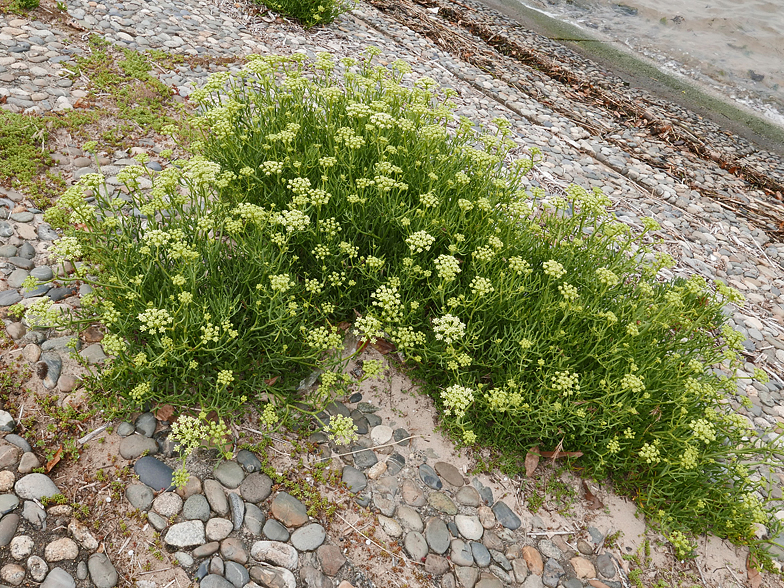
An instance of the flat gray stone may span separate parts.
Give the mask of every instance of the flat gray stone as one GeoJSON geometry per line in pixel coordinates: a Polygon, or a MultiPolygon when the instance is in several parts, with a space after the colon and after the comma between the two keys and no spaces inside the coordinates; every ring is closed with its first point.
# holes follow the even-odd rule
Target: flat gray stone
{"type": "Polygon", "coordinates": [[[478,542],[472,541],[470,544],[473,558],[476,565],[482,568],[490,566],[491,556],[488,549],[482,544],[478,542]]]}
{"type": "Polygon", "coordinates": [[[239,487],[244,478],[245,474],[240,465],[234,461],[223,461],[214,468],[213,474],[218,481],[224,486],[231,489],[235,489],[239,487]]]}
{"type": "Polygon", "coordinates": [[[550,557],[545,564],[542,579],[543,584],[549,588],[555,588],[558,584],[561,577],[565,575],[565,571],[561,564],[556,560],[550,557]]]}
{"type": "Polygon", "coordinates": [[[273,483],[268,475],[256,472],[253,472],[246,476],[239,486],[239,492],[243,499],[252,503],[258,503],[266,499],[270,496],[273,483]]]}
{"type": "Polygon", "coordinates": [[[512,511],[508,505],[501,501],[498,501],[492,506],[492,510],[500,524],[501,523],[506,529],[515,530],[519,528],[521,524],[520,518],[512,511]]]}
{"type": "Polygon", "coordinates": [[[210,507],[206,497],[201,494],[194,494],[187,499],[183,507],[183,518],[187,520],[200,520],[205,523],[209,520],[210,512],[210,507]]]}
{"type": "Polygon", "coordinates": [[[229,496],[230,509],[232,514],[233,530],[239,530],[242,526],[245,514],[245,504],[240,496],[235,493],[229,493],[228,498],[229,496]]]}
{"type": "Polygon", "coordinates": [[[484,530],[478,516],[472,516],[459,514],[455,516],[455,523],[460,533],[465,539],[473,541],[479,541],[482,537],[484,530]]]}
{"type": "Polygon", "coordinates": [[[244,524],[247,530],[252,534],[257,536],[261,534],[263,525],[266,521],[266,518],[263,512],[255,505],[251,503],[245,503],[245,513],[244,524]]]}
{"type": "Polygon", "coordinates": [[[44,581],[41,585],[41,588],[75,588],[76,583],[71,575],[60,567],[54,567],[47,575],[44,581]]]}
{"type": "Polygon", "coordinates": [[[80,352],[80,356],[87,361],[88,364],[96,364],[105,361],[107,357],[100,343],[95,343],[90,345],[81,351],[80,352]]]}
{"type": "Polygon", "coordinates": [[[421,480],[429,487],[435,490],[440,490],[443,485],[438,475],[434,469],[427,464],[420,465],[418,473],[421,480]]]}
{"type": "Polygon", "coordinates": [[[119,450],[120,454],[124,459],[131,460],[135,459],[143,455],[150,455],[158,453],[158,444],[153,438],[135,434],[124,438],[120,442],[119,450]]]}
{"type": "Polygon", "coordinates": [[[30,271],[30,275],[39,280],[45,282],[53,278],[53,272],[50,266],[39,266],[30,271]]]}
{"type": "Polygon", "coordinates": [[[217,480],[208,479],[203,482],[204,493],[211,507],[218,515],[225,516],[229,514],[229,503],[222,485],[217,480]]]}
{"type": "Polygon", "coordinates": [[[16,289],[11,289],[0,292],[0,307],[5,307],[10,306],[17,303],[22,300],[22,296],[16,289]]]}
{"type": "Polygon", "coordinates": [[[89,557],[87,564],[90,577],[96,588],[114,588],[118,581],[118,574],[115,568],[108,558],[104,553],[95,553],[89,557]]]}
{"type": "Polygon", "coordinates": [[[152,504],[154,497],[152,489],[144,484],[134,484],[126,487],[125,495],[132,506],[138,510],[143,511],[148,511],[152,504]]]}
{"type": "Polygon", "coordinates": [[[451,536],[447,527],[443,520],[437,517],[433,517],[427,523],[424,534],[428,545],[432,551],[440,555],[444,554],[449,549],[451,536]]]}
{"type": "Polygon", "coordinates": [[[353,455],[354,464],[357,469],[364,470],[370,468],[378,462],[378,459],[376,455],[372,450],[360,447],[361,446],[352,446],[351,449],[354,452],[353,455]]]}
{"type": "Polygon", "coordinates": [[[424,536],[420,533],[415,531],[411,531],[404,537],[404,547],[406,551],[413,560],[418,562],[423,560],[427,556],[428,550],[427,542],[424,536]]]}
{"type": "Polygon", "coordinates": [[[43,498],[50,498],[60,493],[59,489],[49,477],[44,474],[38,473],[32,473],[26,475],[17,481],[15,485],[15,491],[18,496],[23,499],[36,500],[43,498]]]}
{"type": "Polygon", "coordinates": [[[173,484],[172,480],[173,472],[172,468],[150,455],[139,458],[134,466],[134,470],[139,477],[140,481],[150,487],[155,491],[168,490],[173,489],[173,484]]]}
{"type": "Polygon", "coordinates": [[[267,519],[266,523],[263,526],[262,532],[264,536],[271,540],[276,541],[284,542],[289,540],[290,535],[287,529],[277,521],[273,519],[267,519]]]}
{"type": "Polygon", "coordinates": [[[319,523],[312,523],[303,526],[295,530],[291,536],[291,542],[298,551],[313,551],[323,544],[326,537],[325,529],[319,523]]]}
{"type": "Polygon", "coordinates": [[[126,437],[133,434],[135,430],[135,428],[133,424],[124,421],[119,424],[117,428],[116,433],[121,437],[126,437]]]}
{"type": "Polygon", "coordinates": [[[5,436],[4,439],[7,442],[12,444],[21,449],[25,452],[31,452],[32,448],[26,440],[20,436],[12,433],[5,436]]]}
{"type": "Polygon", "coordinates": [[[421,532],[424,528],[423,522],[419,513],[411,507],[402,504],[397,507],[396,516],[397,520],[405,527],[411,530],[421,532]]]}
{"type": "Polygon", "coordinates": [[[350,491],[357,493],[365,489],[368,483],[367,478],[364,473],[351,466],[345,466],[342,471],[342,481],[346,484],[350,491]]]}
{"type": "Polygon", "coordinates": [[[479,570],[474,567],[459,565],[455,565],[455,575],[457,578],[460,585],[464,588],[474,588],[479,577],[479,570]]]}
{"type": "Polygon", "coordinates": [[[200,585],[199,583],[200,588],[235,588],[234,585],[222,576],[217,574],[210,574],[201,580],[200,585]]]}
{"type": "Polygon", "coordinates": [[[0,547],[5,547],[11,542],[17,530],[20,518],[16,513],[12,513],[4,515],[0,520],[0,547]]]}
{"type": "Polygon", "coordinates": [[[138,416],[135,422],[135,428],[136,432],[145,437],[150,438],[153,436],[157,427],[157,420],[152,412],[145,412],[138,416]]]}
{"type": "Polygon", "coordinates": [[[457,566],[473,566],[474,564],[473,554],[470,545],[459,539],[453,539],[451,542],[451,547],[450,558],[457,566]]]}
{"type": "Polygon", "coordinates": [[[251,473],[260,471],[262,465],[259,459],[250,451],[243,449],[238,452],[236,459],[237,461],[247,473],[251,473]]]}
{"type": "Polygon", "coordinates": [[[224,577],[236,588],[243,588],[250,580],[249,571],[243,566],[237,562],[229,561],[225,563],[224,577]]]}
{"type": "Polygon", "coordinates": [[[4,515],[16,509],[20,502],[19,498],[13,494],[4,494],[0,496],[0,516],[4,515]]]}
{"type": "Polygon", "coordinates": [[[192,547],[201,545],[206,542],[205,529],[204,523],[199,520],[192,520],[172,525],[169,529],[164,539],[166,544],[176,548],[192,547]]]}
{"type": "Polygon", "coordinates": [[[43,382],[46,389],[53,389],[57,386],[57,382],[60,376],[62,368],[62,360],[57,352],[53,351],[47,351],[43,353],[37,366],[39,375],[44,371],[43,382]]]}
{"type": "Polygon", "coordinates": [[[460,487],[464,485],[464,478],[458,469],[454,466],[446,462],[437,462],[434,467],[435,470],[439,476],[455,487],[460,487]]]}

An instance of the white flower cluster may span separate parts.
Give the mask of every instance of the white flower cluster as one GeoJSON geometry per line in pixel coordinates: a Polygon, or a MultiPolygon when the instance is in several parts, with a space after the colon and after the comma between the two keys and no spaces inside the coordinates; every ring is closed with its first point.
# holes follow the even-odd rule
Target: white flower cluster
{"type": "Polygon", "coordinates": [[[110,333],[105,335],[105,336],[101,342],[102,347],[107,354],[115,356],[119,356],[126,349],[127,345],[119,336],[113,333],[110,333]]]}
{"type": "Polygon", "coordinates": [[[558,290],[567,301],[573,301],[578,298],[579,294],[576,287],[566,282],[564,282],[558,286],[558,290]]]}
{"type": "Polygon", "coordinates": [[[284,163],[282,162],[271,160],[261,163],[260,168],[266,177],[274,174],[277,175],[281,174],[283,170],[284,163]]]}
{"type": "Polygon", "coordinates": [[[310,217],[299,210],[293,209],[291,210],[284,210],[274,216],[274,222],[283,226],[287,232],[302,231],[310,224],[310,217]]]}
{"type": "Polygon", "coordinates": [[[716,433],[714,424],[705,419],[698,419],[696,420],[692,420],[689,425],[693,432],[695,437],[707,444],[716,440],[716,433]]]}
{"type": "Polygon", "coordinates": [[[495,290],[491,282],[486,278],[477,276],[472,279],[470,286],[473,293],[478,296],[483,296],[491,293],[495,291],[495,290]]]}
{"type": "Polygon", "coordinates": [[[605,267],[601,267],[596,270],[597,279],[605,286],[610,287],[616,286],[620,282],[620,278],[611,270],[605,267]]]}
{"type": "Polygon", "coordinates": [[[50,252],[53,258],[57,261],[75,260],[82,257],[82,250],[77,238],[73,236],[67,236],[61,238],[52,245],[50,252]]]}
{"type": "Polygon", "coordinates": [[[351,418],[339,414],[330,417],[329,423],[323,428],[329,438],[334,441],[337,445],[348,445],[358,439],[357,430],[357,426],[351,418]]]}
{"type": "Polygon", "coordinates": [[[474,391],[470,388],[458,385],[453,385],[441,391],[440,395],[445,407],[444,414],[448,416],[454,414],[455,417],[459,419],[463,417],[467,409],[474,400],[474,391]]]}
{"type": "Polygon", "coordinates": [[[156,330],[160,333],[164,333],[169,326],[173,323],[173,318],[166,309],[149,308],[137,315],[138,320],[141,322],[141,330],[145,332],[149,331],[152,335],[156,330]]]}
{"type": "Polygon", "coordinates": [[[366,315],[355,320],[353,334],[362,340],[374,343],[376,342],[378,338],[383,337],[382,323],[377,318],[370,315],[366,315]]]}
{"type": "Polygon", "coordinates": [[[454,280],[457,274],[461,272],[458,261],[454,256],[442,254],[435,261],[436,270],[440,278],[447,282],[454,280]]]}
{"type": "Polygon", "coordinates": [[[644,443],[639,453],[640,457],[644,460],[649,464],[658,464],[661,460],[660,452],[658,446],[658,440],[654,440],[653,444],[644,443]]]}
{"type": "Polygon", "coordinates": [[[429,251],[432,245],[435,241],[435,237],[429,234],[425,231],[418,231],[407,237],[406,242],[413,253],[421,253],[424,251],[429,251]]]}
{"type": "Polygon", "coordinates": [[[431,192],[427,192],[427,193],[420,195],[420,201],[424,208],[433,208],[438,206],[440,202],[437,196],[436,196],[431,192]]]}
{"type": "Polygon", "coordinates": [[[433,329],[437,340],[441,340],[450,345],[455,341],[461,339],[465,334],[466,325],[457,317],[451,314],[447,314],[441,317],[433,319],[433,329]]]}
{"type": "Polygon", "coordinates": [[[643,378],[634,374],[630,373],[625,375],[621,380],[620,386],[622,390],[630,390],[632,393],[637,394],[645,390],[645,386],[643,378]]]}
{"type": "Polygon", "coordinates": [[[568,369],[563,371],[556,371],[552,377],[551,375],[551,386],[554,390],[561,391],[563,396],[569,396],[573,393],[579,393],[580,389],[579,380],[579,375],[575,372],[570,372],[568,369]]]}
{"type": "Polygon", "coordinates": [[[334,326],[330,329],[322,326],[311,329],[306,335],[306,341],[309,346],[319,351],[325,351],[339,348],[342,344],[343,338],[334,326]]]}
{"type": "Polygon", "coordinates": [[[402,317],[401,297],[397,287],[393,285],[382,285],[370,294],[373,299],[372,304],[381,310],[381,320],[391,322],[398,322],[402,317]]]}
{"type": "Polygon", "coordinates": [[[269,277],[273,291],[282,292],[286,291],[295,285],[293,281],[290,278],[289,273],[283,274],[270,275],[269,277]]]}
{"type": "Polygon", "coordinates": [[[548,260],[543,263],[543,269],[545,274],[553,278],[558,279],[563,276],[566,272],[562,264],[554,260],[548,260]]]}
{"type": "Polygon", "coordinates": [[[514,256],[509,259],[509,263],[510,269],[520,275],[529,276],[532,272],[532,267],[528,261],[518,256],[514,256]]]}

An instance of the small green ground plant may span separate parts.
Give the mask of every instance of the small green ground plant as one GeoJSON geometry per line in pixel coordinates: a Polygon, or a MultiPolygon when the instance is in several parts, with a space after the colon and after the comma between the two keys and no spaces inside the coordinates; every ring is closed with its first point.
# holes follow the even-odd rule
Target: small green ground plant
{"type": "MultiPolygon", "coordinates": [[[[571,186],[560,196],[522,187],[521,180],[536,163],[537,151],[518,154],[505,120],[495,120],[493,129],[477,131],[471,120],[452,116],[451,90],[441,90],[432,79],[409,80],[410,68],[400,60],[387,67],[372,65],[373,49],[359,62],[347,58],[337,65],[326,53],[309,65],[303,56],[252,56],[243,72],[217,74],[193,98],[202,107],[200,154],[154,174],[141,166],[129,166],[117,176],[130,193],[122,198],[107,188],[101,174],[88,174],[65,193],[48,217],[72,228],[52,249],[60,259],[83,260],[74,277],[92,282],[95,293],[82,299],[81,322],[101,321],[108,331],[102,345],[115,358],[101,376],[108,397],[129,408],[153,401],[200,406],[226,414],[263,394],[278,407],[292,401],[300,380],[318,368],[322,400],[347,386],[342,348],[347,330],[364,342],[384,337],[395,346],[441,408],[445,426],[465,444],[486,444],[519,464],[531,447],[581,452],[583,473],[611,480],[660,525],[680,554],[688,555],[693,545],[687,534],[710,531],[741,544],[754,544],[754,525],[764,522],[775,536],[780,525],[772,515],[776,503],[763,504],[750,467],[772,458],[776,445],[764,443],[726,403],[736,387],[735,372],[740,335],[727,326],[721,308],[741,296],[721,283],[710,285],[698,277],[663,281],[658,273],[673,260],[650,249],[657,223],[645,218],[641,234],[614,220],[603,193],[571,186]]],[[[46,302],[27,311],[53,320],[46,302]]]]}
{"type": "Polygon", "coordinates": [[[318,25],[331,23],[339,15],[352,9],[355,4],[352,0],[256,0],[270,9],[283,15],[296,18],[306,29],[318,25]]]}

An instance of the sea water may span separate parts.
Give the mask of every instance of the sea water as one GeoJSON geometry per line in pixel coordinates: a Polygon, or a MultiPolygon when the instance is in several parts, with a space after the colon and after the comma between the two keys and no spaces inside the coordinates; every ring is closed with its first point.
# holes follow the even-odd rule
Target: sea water
{"type": "Polygon", "coordinates": [[[593,37],[624,46],[653,60],[663,70],[688,77],[707,85],[723,95],[758,112],[774,123],[784,127],[784,0],[519,0],[525,5],[579,26],[593,37]]]}

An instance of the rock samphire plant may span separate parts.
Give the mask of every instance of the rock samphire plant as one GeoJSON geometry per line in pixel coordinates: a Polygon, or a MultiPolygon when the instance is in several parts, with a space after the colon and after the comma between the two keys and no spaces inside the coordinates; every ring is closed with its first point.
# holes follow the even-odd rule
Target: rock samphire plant
{"type": "Polygon", "coordinates": [[[760,439],[746,418],[731,410],[728,399],[736,390],[740,335],[726,325],[722,307],[742,298],[722,283],[708,284],[698,276],[664,280],[673,259],[652,249],[657,222],[644,218],[641,233],[615,221],[604,194],[570,185],[562,194],[548,194],[524,181],[539,154],[517,147],[504,120],[494,120],[492,130],[478,130],[470,120],[453,116],[452,92],[427,78],[413,79],[405,62],[374,67],[372,48],[359,62],[322,55],[309,64],[302,55],[251,57],[242,72],[217,74],[191,98],[200,105],[203,137],[192,160],[174,162],[159,174],[135,165],[117,175],[130,194],[108,191],[101,175],[86,175],[64,195],[51,215],[72,226],[55,249],[62,258],[85,261],[78,276],[89,276],[95,292],[83,300],[80,321],[100,321],[108,331],[103,347],[115,357],[102,376],[102,386],[127,407],[153,401],[197,405],[226,414],[263,394],[282,406],[305,376],[320,368],[323,397],[346,387],[339,353],[348,330],[363,341],[389,340],[439,405],[445,425],[464,443],[489,445],[508,457],[523,456],[532,446],[583,452],[579,464],[587,475],[610,479],[662,527],[682,557],[693,549],[685,533],[713,532],[739,543],[753,543],[757,524],[779,529],[753,468],[782,446],[772,433],[760,439]]]}

